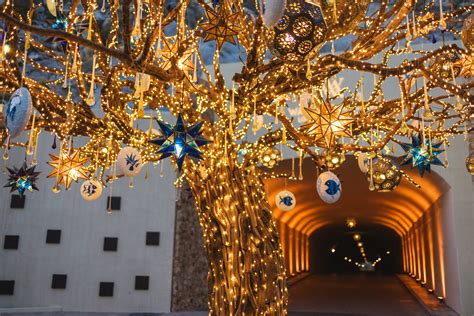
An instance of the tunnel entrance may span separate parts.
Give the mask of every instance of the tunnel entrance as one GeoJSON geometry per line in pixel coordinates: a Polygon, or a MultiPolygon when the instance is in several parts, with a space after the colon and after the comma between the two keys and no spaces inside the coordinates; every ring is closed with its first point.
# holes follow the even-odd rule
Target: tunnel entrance
{"type": "Polygon", "coordinates": [[[316,231],[309,239],[309,272],[313,274],[353,274],[360,273],[395,274],[403,272],[403,264],[401,246],[401,239],[394,231],[381,225],[369,224],[359,224],[353,228],[349,228],[345,225],[337,224],[328,225],[316,231]]]}
{"type": "MultiPolygon", "coordinates": [[[[324,299],[319,304],[332,300],[328,293],[346,295],[345,299],[361,300],[361,296],[348,294],[366,290],[369,301],[364,301],[360,309],[354,304],[355,309],[362,313],[364,306],[378,300],[389,306],[395,301],[408,301],[404,288],[395,276],[401,274],[410,276],[415,284],[435,298],[446,303],[456,311],[460,310],[459,274],[454,239],[453,212],[449,185],[434,171],[422,177],[408,166],[402,170],[423,188],[418,188],[404,179],[394,191],[381,193],[369,191],[366,175],[359,171],[355,157],[347,156],[344,164],[333,172],[341,179],[342,193],[340,200],[333,204],[326,204],[319,197],[316,191],[317,169],[311,159],[304,159],[302,166],[303,180],[289,180],[285,178],[274,178],[266,180],[265,187],[279,233],[289,280],[293,280],[302,275],[309,276],[295,286],[290,286],[290,308],[295,301],[306,302],[316,301],[315,293],[324,299]],[[296,201],[294,209],[285,212],[276,208],[275,199],[279,191],[288,190],[294,194],[296,201]],[[358,225],[351,228],[346,225],[349,218],[354,218],[358,225]],[[359,241],[353,238],[359,234],[359,241]],[[385,295],[390,300],[384,301],[385,295]]],[[[275,173],[292,174],[292,160],[285,160],[276,168],[275,173]]],[[[407,310],[399,310],[393,303],[395,314],[417,315],[416,307],[405,306],[407,310]]]]}

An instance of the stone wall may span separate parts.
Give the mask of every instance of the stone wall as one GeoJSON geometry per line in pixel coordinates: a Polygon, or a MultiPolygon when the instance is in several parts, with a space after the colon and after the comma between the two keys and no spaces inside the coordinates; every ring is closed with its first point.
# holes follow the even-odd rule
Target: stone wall
{"type": "Polygon", "coordinates": [[[174,249],[173,266],[171,311],[204,310],[208,308],[207,303],[207,262],[201,228],[199,224],[198,217],[191,191],[186,182],[180,190],[176,204],[174,249]]]}

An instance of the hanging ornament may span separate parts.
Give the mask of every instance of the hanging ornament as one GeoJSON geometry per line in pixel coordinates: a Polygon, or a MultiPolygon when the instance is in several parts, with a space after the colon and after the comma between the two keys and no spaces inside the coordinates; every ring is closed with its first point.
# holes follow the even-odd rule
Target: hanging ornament
{"type": "Polygon", "coordinates": [[[474,53],[474,13],[471,13],[468,18],[465,19],[464,22],[461,34],[461,38],[464,45],[471,53],[471,54],[474,53]]]}
{"type": "Polygon", "coordinates": [[[329,171],[321,173],[317,180],[317,191],[319,196],[325,203],[332,204],[338,201],[341,195],[342,190],[341,187],[341,183],[338,177],[333,173],[329,171]]]}
{"type": "Polygon", "coordinates": [[[32,100],[31,96],[29,92],[26,88],[22,87],[15,91],[10,98],[6,109],[6,113],[4,117],[4,123],[7,130],[9,134],[10,138],[14,138],[20,135],[27,125],[29,121],[32,111],[32,100]]]}
{"type": "Polygon", "coordinates": [[[22,197],[27,190],[31,192],[34,190],[38,191],[38,187],[36,186],[36,182],[40,173],[35,171],[36,166],[28,167],[25,161],[21,168],[7,168],[9,174],[8,183],[3,187],[9,187],[11,188],[10,192],[14,192],[16,190],[22,197]]]}
{"type": "Polygon", "coordinates": [[[102,192],[102,186],[99,181],[98,181],[94,179],[90,179],[83,182],[81,186],[81,190],[80,192],[83,199],[87,201],[94,201],[98,199],[101,196],[102,192]]]}
{"type": "Polygon", "coordinates": [[[228,42],[236,45],[236,42],[234,36],[237,36],[240,30],[240,26],[238,26],[238,20],[239,12],[232,12],[230,8],[226,5],[221,5],[216,11],[208,6],[205,7],[205,11],[208,21],[201,24],[201,28],[207,33],[204,38],[204,42],[215,40],[216,42],[217,49],[220,50],[225,42],[228,42]]]}
{"type": "Polygon", "coordinates": [[[342,164],[345,160],[345,155],[343,152],[337,151],[327,150],[324,155],[323,157],[324,163],[329,169],[335,169],[341,166],[342,164]]]}
{"type": "Polygon", "coordinates": [[[260,159],[261,164],[267,168],[271,168],[275,167],[278,162],[282,160],[281,152],[276,148],[269,148],[265,150],[260,159]]]}
{"type": "Polygon", "coordinates": [[[55,16],[56,17],[57,15],[56,0],[46,0],[46,4],[47,8],[51,15],[55,16]]]}
{"type": "Polygon", "coordinates": [[[177,63],[178,67],[186,73],[187,73],[195,69],[195,65],[192,60],[194,50],[189,48],[182,52],[177,50],[184,48],[182,47],[175,37],[163,37],[162,40],[163,46],[161,50],[161,55],[160,57],[162,61],[160,65],[164,70],[168,70],[177,63]],[[179,53],[180,59],[176,62],[176,57],[179,53]]]}
{"type": "Polygon", "coordinates": [[[353,119],[349,114],[350,111],[344,111],[345,106],[344,103],[334,106],[320,98],[313,98],[313,104],[315,104],[315,108],[304,108],[304,110],[311,119],[301,127],[306,130],[307,134],[315,137],[315,142],[323,140],[327,147],[331,147],[334,143],[337,136],[345,136],[352,137],[350,126],[353,120],[353,119]]]}
{"type": "Polygon", "coordinates": [[[388,192],[393,190],[397,187],[401,180],[402,175],[398,168],[387,159],[385,158],[378,159],[374,159],[372,163],[372,174],[369,172],[367,172],[367,178],[369,182],[372,180],[374,186],[374,190],[380,192],[388,192]]]}
{"type": "Polygon", "coordinates": [[[119,151],[117,158],[117,164],[120,170],[124,175],[129,177],[133,177],[139,174],[143,166],[142,159],[141,161],[141,156],[138,150],[132,147],[124,147],[119,151]]]}
{"type": "Polygon", "coordinates": [[[474,155],[471,154],[471,155],[466,158],[466,167],[468,171],[471,175],[474,175],[474,155]]]}
{"type": "Polygon", "coordinates": [[[295,206],[296,204],[296,200],[294,195],[291,191],[283,190],[278,193],[275,198],[275,203],[278,208],[282,211],[288,211],[292,210],[295,206]]]}
{"type": "Polygon", "coordinates": [[[264,23],[268,28],[275,26],[280,20],[284,14],[287,2],[286,0],[259,0],[258,2],[260,10],[261,15],[264,23]]]}
{"type": "Polygon", "coordinates": [[[288,0],[284,14],[274,28],[274,37],[272,51],[277,55],[281,56],[286,60],[290,62],[300,62],[310,56],[319,49],[327,33],[327,27],[321,11],[321,6],[302,0],[288,0]]]}
{"type": "Polygon", "coordinates": [[[55,186],[59,187],[60,184],[64,184],[67,191],[73,181],[78,182],[78,179],[87,179],[88,171],[84,165],[88,162],[88,158],[81,158],[81,154],[80,150],[75,149],[71,149],[70,154],[67,149],[62,149],[58,156],[49,153],[51,160],[46,163],[54,168],[47,177],[50,178],[56,178],[56,182],[55,186]]]}
{"type": "MultiPolygon", "coordinates": [[[[459,75],[464,77],[467,78],[474,76],[474,58],[473,54],[472,54],[466,53],[468,54],[463,54],[461,58],[457,64],[458,64],[460,68],[460,72],[459,75]]],[[[454,69],[454,65],[453,68],[453,73],[455,76],[454,69]]]]}
{"type": "Polygon", "coordinates": [[[422,139],[424,139],[422,135],[411,135],[412,143],[402,143],[401,145],[403,149],[406,153],[406,155],[402,156],[403,159],[401,164],[403,165],[411,163],[413,168],[416,167],[418,170],[421,176],[423,176],[425,171],[431,172],[431,164],[435,165],[444,166],[443,162],[436,156],[445,151],[440,148],[443,143],[441,142],[434,144],[429,140],[425,140],[424,144],[422,139]]]}
{"type": "Polygon", "coordinates": [[[163,155],[160,156],[160,160],[174,155],[179,171],[181,171],[182,165],[187,155],[201,160],[201,152],[199,148],[200,147],[210,143],[210,141],[203,137],[201,129],[203,124],[203,121],[187,127],[180,113],[177,119],[176,125],[172,126],[162,121],[158,120],[157,121],[163,135],[150,141],[150,142],[161,147],[156,152],[163,155]]]}
{"type": "Polygon", "coordinates": [[[370,158],[373,157],[373,154],[363,153],[359,153],[359,154],[357,158],[358,166],[361,172],[363,173],[367,173],[369,169],[370,163],[370,158]]]}
{"type": "Polygon", "coordinates": [[[447,52],[440,55],[436,56],[436,59],[431,63],[430,68],[431,71],[441,78],[445,80],[451,80],[454,72],[455,77],[459,76],[461,69],[461,65],[460,63],[461,57],[458,53],[454,52],[447,52]]]}

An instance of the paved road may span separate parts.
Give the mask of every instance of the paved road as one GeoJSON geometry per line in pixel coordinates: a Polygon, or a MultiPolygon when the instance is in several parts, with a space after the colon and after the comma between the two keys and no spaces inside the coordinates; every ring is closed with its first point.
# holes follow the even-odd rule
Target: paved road
{"type": "Polygon", "coordinates": [[[328,315],[380,315],[409,316],[428,315],[422,308],[395,276],[355,275],[331,275],[327,276],[321,275],[312,275],[301,281],[290,288],[289,310],[291,316],[328,315]]]}

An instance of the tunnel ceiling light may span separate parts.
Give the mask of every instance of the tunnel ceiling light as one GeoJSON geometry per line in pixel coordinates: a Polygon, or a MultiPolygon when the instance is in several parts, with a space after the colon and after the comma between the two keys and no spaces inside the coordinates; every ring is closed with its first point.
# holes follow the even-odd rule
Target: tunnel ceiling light
{"type": "Polygon", "coordinates": [[[355,241],[359,241],[361,238],[360,234],[355,234],[354,233],[353,238],[355,241]]]}
{"type": "Polygon", "coordinates": [[[358,247],[362,247],[363,245],[363,243],[361,242],[359,242],[357,243],[358,247]]]}
{"type": "Polygon", "coordinates": [[[331,248],[331,253],[335,253],[336,251],[335,247],[331,248]]]}
{"type": "Polygon", "coordinates": [[[355,219],[356,218],[347,218],[346,220],[346,224],[348,228],[352,229],[353,228],[357,225],[357,223],[355,219]]]}

